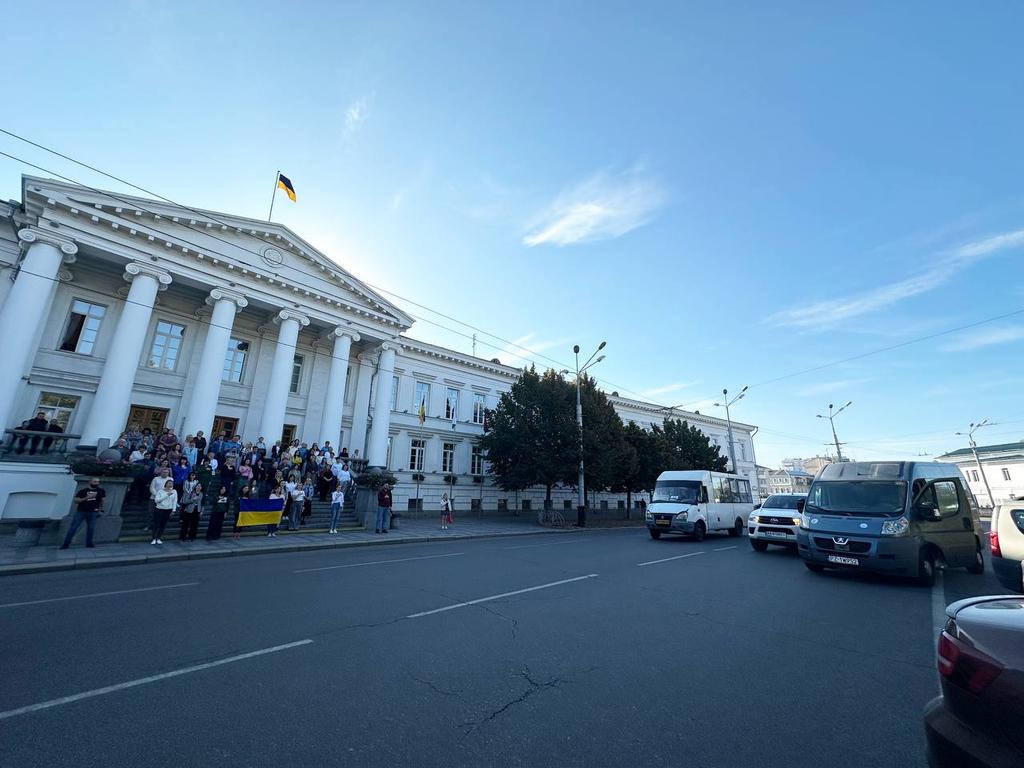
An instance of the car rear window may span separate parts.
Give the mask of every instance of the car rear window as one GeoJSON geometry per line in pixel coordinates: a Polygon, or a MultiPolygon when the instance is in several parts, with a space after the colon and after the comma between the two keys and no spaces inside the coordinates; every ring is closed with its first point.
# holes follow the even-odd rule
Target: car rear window
{"type": "Polygon", "coordinates": [[[1024,509],[1012,509],[1010,513],[1011,518],[1019,530],[1024,534],[1024,509]]]}

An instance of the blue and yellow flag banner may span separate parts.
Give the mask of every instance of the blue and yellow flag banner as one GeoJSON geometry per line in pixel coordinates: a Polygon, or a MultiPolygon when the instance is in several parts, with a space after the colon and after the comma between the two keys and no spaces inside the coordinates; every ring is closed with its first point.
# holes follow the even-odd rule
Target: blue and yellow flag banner
{"type": "Polygon", "coordinates": [[[296,194],[293,186],[290,180],[279,172],[278,177],[278,187],[283,189],[292,202],[296,202],[296,194]]]}
{"type": "Polygon", "coordinates": [[[239,499],[239,512],[237,525],[240,527],[258,525],[279,524],[281,519],[284,506],[284,498],[280,499],[239,499]]]}

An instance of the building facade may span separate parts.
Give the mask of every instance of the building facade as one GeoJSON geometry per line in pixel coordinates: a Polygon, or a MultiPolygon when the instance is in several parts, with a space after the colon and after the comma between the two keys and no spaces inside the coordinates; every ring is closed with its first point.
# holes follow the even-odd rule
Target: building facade
{"type": "MultiPolygon", "coordinates": [[[[412,318],[282,225],[92,189],[47,179],[23,177],[21,201],[0,205],[0,330],[5,340],[5,367],[0,372],[0,405],[5,427],[16,426],[40,409],[87,445],[114,439],[132,422],[155,430],[170,426],[179,435],[228,431],[249,440],[297,439],[342,447],[398,474],[395,506],[436,501],[451,485],[463,508],[539,504],[543,490],[511,497],[491,484],[478,442],[484,428],[484,414],[517,379],[520,369],[418,341],[409,336],[412,318]]],[[[623,419],[648,428],[668,415],[663,407],[614,395],[609,398],[623,419]]],[[[756,485],[752,426],[733,422],[738,469],[756,485]]],[[[726,421],[675,410],[671,414],[698,426],[726,452],[726,421]]],[[[574,498],[565,488],[556,504],[574,498]]],[[[598,500],[615,503],[622,498],[608,494],[598,500]]]]}
{"type": "Polygon", "coordinates": [[[990,501],[984,480],[987,479],[994,503],[997,504],[1024,496],[1024,441],[1010,443],[976,447],[985,475],[983,480],[971,449],[965,448],[936,457],[936,460],[953,463],[958,466],[980,505],[986,507],[990,505],[990,501]]]}
{"type": "Polygon", "coordinates": [[[794,467],[787,469],[768,469],[766,478],[768,495],[776,493],[782,494],[793,493],[807,493],[813,480],[814,476],[801,468],[794,467]]]}

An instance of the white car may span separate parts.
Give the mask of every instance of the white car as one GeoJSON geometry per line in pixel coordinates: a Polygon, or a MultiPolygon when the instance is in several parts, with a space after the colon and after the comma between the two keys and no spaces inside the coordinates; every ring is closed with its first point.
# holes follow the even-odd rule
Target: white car
{"type": "Polygon", "coordinates": [[[1012,501],[1004,502],[994,510],[991,522],[991,529],[989,535],[992,567],[998,579],[1004,586],[1017,592],[1024,592],[1024,535],[1024,498],[1012,501]]]}
{"type": "Polygon", "coordinates": [[[805,493],[790,493],[788,494],[773,494],[751,513],[748,519],[748,533],[751,546],[755,551],[764,552],[770,543],[795,548],[797,544],[796,534],[800,524],[802,510],[807,498],[805,493]]]}

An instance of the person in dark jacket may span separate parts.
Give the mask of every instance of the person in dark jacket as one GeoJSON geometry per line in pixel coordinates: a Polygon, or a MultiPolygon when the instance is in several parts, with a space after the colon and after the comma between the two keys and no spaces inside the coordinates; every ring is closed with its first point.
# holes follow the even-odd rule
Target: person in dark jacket
{"type": "Polygon", "coordinates": [[[220,538],[222,534],[224,521],[229,509],[229,501],[227,489],[222,487],[214,502],[206,533],[205,540],[216,540],[220,538]]]}
{"type": "Polygon", "coordinates": [[[378,510],[376,524],[376,533],[383,534],[387,532],[392,504],[392,495],[390,485],[386,483],[378,490],[378,510]]]}
{"type": "Polygon", "coordinates": [[[220,470],[220,477],[221,485],[227,488],[231,498],[234,498],[237,494],[236,482],[238,477],[237,472],[232,459],[227,459],[220,470]]]}

